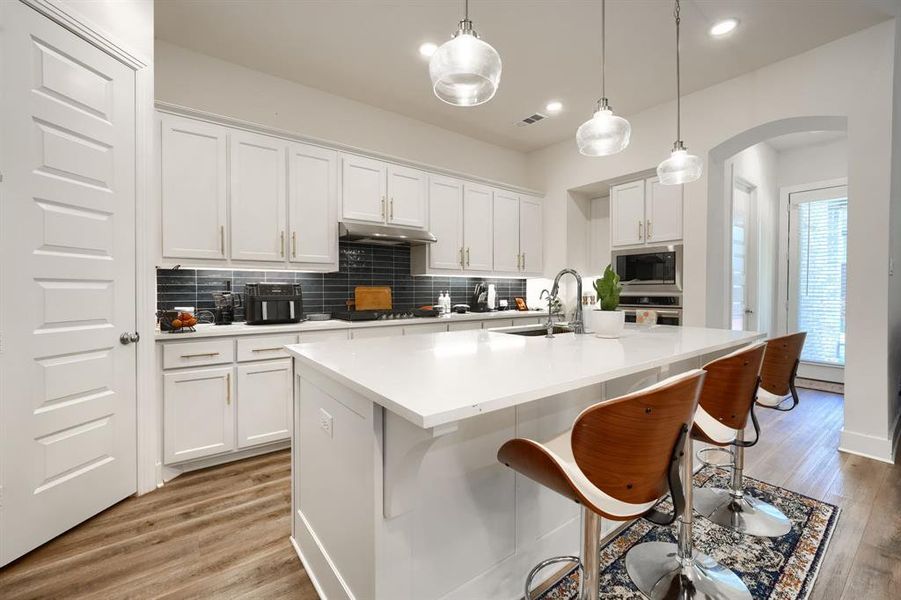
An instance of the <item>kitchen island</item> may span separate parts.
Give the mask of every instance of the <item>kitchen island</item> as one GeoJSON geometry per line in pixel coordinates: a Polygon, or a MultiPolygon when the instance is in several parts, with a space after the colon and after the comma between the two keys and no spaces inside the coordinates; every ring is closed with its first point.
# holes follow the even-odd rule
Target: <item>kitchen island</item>
{"type": "MultiPolygon", "coordinates": [[[[497,463],[496,449],[515,436],[547,440],[568,429],[581,409],[689,369],[762,337],[756,333],[701,328],[660,326],[649,328],[628,328],[621,339],[601,339],[588,335],[559,334],[553,339],[523,336],[501,331],[462,331],[376,340],[366,339],[293,345],[287,348],[294,358],[293,543],[322,598],[391,599],[511,599],[521,597],[524,577],[532,565],[549,556],[579,553],[578,506],[497,463]]],[[[606,522],[604,533],[616,526],[606,522]]]]}

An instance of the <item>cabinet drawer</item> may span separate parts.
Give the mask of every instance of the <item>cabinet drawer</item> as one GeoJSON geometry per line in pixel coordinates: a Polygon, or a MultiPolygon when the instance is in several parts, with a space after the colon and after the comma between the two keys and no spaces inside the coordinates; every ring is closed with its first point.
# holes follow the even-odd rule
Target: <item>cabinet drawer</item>
{"type": "Polygon", "coordinates": [[[404,328],[400,326],[375,326],[373,327],[361,328],[351,330],[352,339],[372,338],[398,336],[403,335],[404,328]]]}
{"type": "Polygon", "coordinates": [[[283,346],[297,343],[298,337],[295,333],[287,335],[254,337],[246,337],[238,338],[237,343],[237,361],[241,362],[274,358],[286,357],[289,356],[283,346]]]}
{"type": "Polygon", "coordinates": [[[165,343],[163,349],[163,369],[200,366],[233,362],[235,357],[234,339],[216,339],[182,343],[165,343]]]}
{"type": "Polygon", "coordinates": [[[409,326],[404,327],[404,335],[410,335],[445,332],[447,331],[447,324],[443,323],[428,323],[428,324],[409,326]]]}
{"type": "Polygon", "coordinates": [[[299,335],[300,343],[318,342],[336,340],[345,340],[349,339],[349,330],[324,330],[320,331],[316,331],[304,332],[299,335]]]}
{"type": "Polygon", "coordinates": [[[485,321],[484,326],[485,329],[493,329],[509,327],[516,325],[517,320],[509,319],[493,319],[488,321],[485,321]]]}
{"type": "Polygon", "coordinates": [[[547,320],[539,317],[533,317],[531,318],[518,318],[513,320],[513,323],[518,326],[535,325],[544,324],[547,320]]]}
{"type": "Polygon", "coordinates": [[[454,332],[452,331],[477,330],[482,329],[483,323],[482,321],[460,321],[462,322],[450,323],[448,325],[448,331],[454,332]]]}

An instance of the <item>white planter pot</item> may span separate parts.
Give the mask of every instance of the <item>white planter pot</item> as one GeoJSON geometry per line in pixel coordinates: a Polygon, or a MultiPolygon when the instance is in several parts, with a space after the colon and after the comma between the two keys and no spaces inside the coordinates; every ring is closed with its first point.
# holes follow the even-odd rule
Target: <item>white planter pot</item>
{"type": "Polygon", "coordinates": [[[604,338],[617,338],[621,336],[624,330],[625,318],[625,312],[618,310],[611,311],[595,310],[590,310],[585,312],[586,320],[586,326],[589,332],[593,332],[597,337],[604,338]]]}

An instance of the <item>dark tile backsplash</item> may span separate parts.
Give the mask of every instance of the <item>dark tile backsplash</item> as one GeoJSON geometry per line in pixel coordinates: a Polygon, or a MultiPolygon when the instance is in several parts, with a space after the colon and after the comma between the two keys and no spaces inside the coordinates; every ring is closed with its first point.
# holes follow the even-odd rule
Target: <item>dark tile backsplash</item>
{"type": "MultiPolygon", "coordinates": [[[[231,280],[233,290],[240,293],[246,283],[261,281],[295,282],[301,284],[305,312],[334,312],[345,309],[345,300],[354,298],[354,287],[361,285],[387,285],[392,287],[393,305],[401,309],[436,303],[440,291],[450,290],[453,304],[468,303],[474,286],[479,282],[494,283],[500,299],[526,296],[526,281],[522,279],[501,279],[461,277],[410,276],[410,248],[359,244],[341,242],[339,248],[339,271],[334,273],[276,272],[270,271],[187,269],[157,269],[157,300],[159,309],[170,309],[176,306],[194,306],[201,310],[213,308],[211,293],[224,289],[226,281],[231,280]]],[[[237,319],[243,320],[243,310],[238,309],[237,319]]]]}

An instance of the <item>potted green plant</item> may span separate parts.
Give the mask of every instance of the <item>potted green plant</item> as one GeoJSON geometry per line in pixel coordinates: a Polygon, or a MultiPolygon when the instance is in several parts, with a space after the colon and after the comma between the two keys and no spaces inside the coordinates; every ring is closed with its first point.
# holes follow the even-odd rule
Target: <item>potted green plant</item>
{"type": "Polygon", "coordinates": [[[625,316],[623,311],[618,310],[620,295],[622,288],[618,274],[608,265],[605,270],[602,277],[595,280],[593,284],[598,300],[595,308],[586,312],[588,330],[594,332],[597,337],[606,338],[616,338],[621,336],[624,328],[625,316]]]}

